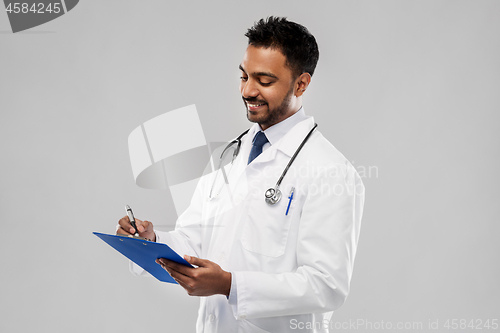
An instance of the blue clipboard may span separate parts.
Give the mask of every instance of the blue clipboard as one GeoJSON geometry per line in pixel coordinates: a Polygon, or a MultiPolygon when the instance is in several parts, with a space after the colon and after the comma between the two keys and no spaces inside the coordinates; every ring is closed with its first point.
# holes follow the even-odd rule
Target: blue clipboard
{"type": "Polygon", "coordinates": [[[167,245],[162,243],[158,243],[140,239],[122,236],[93,232],[93,234],[100,238],[105,242],[130,260],[138,265],[160,281],[171,283],[177,283],[160,265],[155,262],[157,258],[165,258],[190,267],[195,267],[190,264],[167,245]]]}

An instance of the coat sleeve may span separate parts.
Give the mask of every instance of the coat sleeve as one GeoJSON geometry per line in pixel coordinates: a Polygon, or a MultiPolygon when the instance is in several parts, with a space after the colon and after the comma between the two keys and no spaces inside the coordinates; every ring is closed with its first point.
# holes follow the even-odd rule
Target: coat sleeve
{"type": "Polygon", "coordinates": [[[309,190],[302,207],[296,252],[298,268],[293,272],[287,272],[276,274],[254,271],[242,271],[233,273],[237,288],[237,304],[232,306],[235,319],[247,319],[313,313],[321,313],[335,310],[343,304],[348,294],[358,240],[364,199],[364,187],[361,180],[351,164],[346,161],[346,165],[341,165],[343,172],[334,177],[327,177],[311,179],[309,189],[313,186],[320,191],[309,190]]]}

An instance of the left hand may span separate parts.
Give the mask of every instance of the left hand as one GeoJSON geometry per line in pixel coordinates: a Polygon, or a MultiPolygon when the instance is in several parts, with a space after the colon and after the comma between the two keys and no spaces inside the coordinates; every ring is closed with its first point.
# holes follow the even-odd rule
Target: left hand
{"type": "Polygon", "coordinates": [[[231,273],[225,271],[217,264],[208,260],[195,257],[186,256],[183,258],[191,264],[199,267],[195,268],[190,267],[162,258],[156,260],[172,277],[177,282],[185,289],[190,296],[210,296],[216,294],[222,294],[229,298],[231,283],[231,273]]]}

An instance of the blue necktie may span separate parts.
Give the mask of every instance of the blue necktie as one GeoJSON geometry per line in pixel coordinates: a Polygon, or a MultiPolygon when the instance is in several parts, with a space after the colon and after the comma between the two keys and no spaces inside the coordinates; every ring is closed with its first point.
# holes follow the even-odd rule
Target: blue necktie
{"type": "Polygon", "coordinates": [[[248,164],[249,164],[258,156],[262,153],[262,148],[264,144],[268,142],[268,140],[264,132],[260,131],[254,136],[254,138],[252,144],[253,144],[248,160],[248,164]]]}

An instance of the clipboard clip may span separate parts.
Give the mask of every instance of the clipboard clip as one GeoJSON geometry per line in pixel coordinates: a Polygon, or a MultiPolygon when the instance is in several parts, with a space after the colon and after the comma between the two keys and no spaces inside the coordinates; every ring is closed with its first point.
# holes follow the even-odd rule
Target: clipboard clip
{"type": "Polygon", "coordinates": [[[143,237],[132,235],[119,235],[117,236],[131,238],[142,240],[143,240],[151,242],[154,242],[151,240],[143,237]]]}

